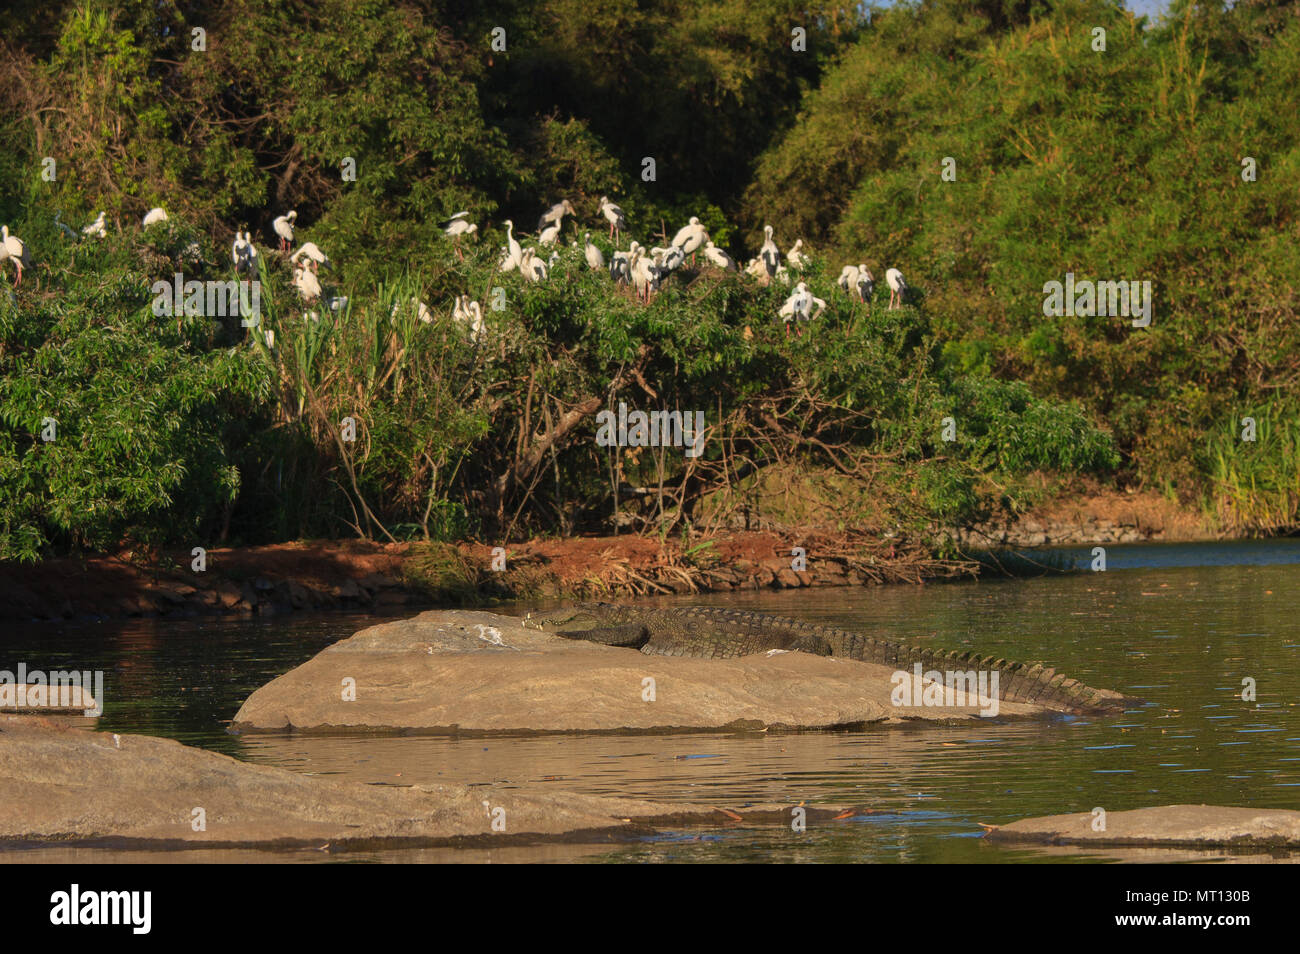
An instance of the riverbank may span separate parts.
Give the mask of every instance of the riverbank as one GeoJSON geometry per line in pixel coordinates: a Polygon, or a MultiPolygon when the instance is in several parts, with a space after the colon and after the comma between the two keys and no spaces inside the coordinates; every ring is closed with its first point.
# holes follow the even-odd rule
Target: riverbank
{"type": "MultiPolygon", "coordinates": [[[[536,540],[496,548],[484,543],[437,544],[312,541],[206,551],[204,571],[194,571],[190,552],[139,551],[54,559],[31,565],[0,564],[0,620],[42,620],[231,614],[268,616],[306,610],[362,610],[381,614],[444,606],[482,605],[505,599],[605,598],[741,590],[907,583],[973,576],[981,570],[975,559],[936,557],[930,548],[879,534],[804,530],[787,532],[733,532],[696,542],[629,535],[536,540]]],[[[1098,491],[1051,503],[1019,519],[952,532],[964,552],[1010,547],[1222,539],[1206,520],[1157,495],[1098,491]]]]}

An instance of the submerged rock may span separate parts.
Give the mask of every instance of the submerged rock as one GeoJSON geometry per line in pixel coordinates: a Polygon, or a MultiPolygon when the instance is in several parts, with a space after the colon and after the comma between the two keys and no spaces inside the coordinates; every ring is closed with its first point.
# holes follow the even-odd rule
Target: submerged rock
{"type": "MultiPolygon", "coordinates": [[[[132,848],[326,848],[330,850],[528,842],[584,833],[594,838],[633,837],[655,825],[710,824],[762,821],[789,825],[790,806],[745,806],[740,812],[694,804],[667,804],[502,786],[382,786],[308,776],[275,767],[252,764],[164,739],[53,727],[44,720],[0,718],[0,843],[105,842],[132,848]]],[[[839,814],[834,808],[806,808],[808,821],[824,821],[839,814]]]]}
{"type": "MultiPolygon", "coordinates": [[[[655,656],[524,629],[517,618],[472,611],[432,611],[410,619],[371,627],[322,651],[317,656],[252,693],[234,718],[234,730],[392,731],[527,732],[652,731],[782,727],[819,729],[906,720],[978,719],[982,710],[976,705],[895,705],[891,696],[896,688],[891,667],[794,652],[780,652],[723,659],[655,656]]],[[[1035,715],[1048,711],[1035,704],[998,702],[995,715],[1035,715]]]]}
{"type": "Polygon", "coordinates": [[[1300,847],[1300,811],[1202,805],[1171,805],[1106,813],[1104,830],[1094,830],[1094,815],[1090,812],[1026,819],[990,829],[986,837],[996,841],[1023,841],[1055,844],[1189,847],[1212,846],[1253,848],[1300,847]]]}

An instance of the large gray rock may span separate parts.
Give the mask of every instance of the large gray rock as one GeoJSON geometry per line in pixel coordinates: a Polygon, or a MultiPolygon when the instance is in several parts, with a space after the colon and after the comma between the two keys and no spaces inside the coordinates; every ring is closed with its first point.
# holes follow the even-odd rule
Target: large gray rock
{"type": "MultiPolygon", "coordinates": [[[[321,730],[410,730],[477,732],[563,732],[699,730],[741,727],[826,728],[907,720],[978,719],[978,707],[896,707],[891,700],[893,670],[884,666],[794,652],[721,659],[649,656],[630,649],[603,646],[523,628],[517,618],[472,611],[433,611],[410,619],[374,626],[327,648],[309,661],[254,692],[237,713],[232,727],[239,731],[321,730]],[[344,699],[348,685],[355,685],[355,700],[344,699]]],[[[1031,715],[1047,711],[1035,705],[1000,702],[999,715],[1031,715]]]]}
{"type": "Polygon", "coordinates": [[[1200,805],[1173,805],[1106,813],[1104,831],[1093,831],[1093,813],[1068,814],[1026,819],[991,829],[986,837],[998,841],[1024,841],[1054,844],[1191,847],[1210,846],[1264,848],[1277,847],[1300,847],[1300,811],[1200,805]]]}
{"type": "MultiPolygon", "coordinates": [[[[161,738],[89,732],[11,716],[0,718],[0,841],[31,843],[106,841],[132,848],[326,847],[340,849],[509,844],[583,833],[631,837],[655,824],[731,824],[742,815],[719,807],[690,804],[669,806],[645,801],[500,787],[370,785],[302,775],[284,769],[247,763],[161,738]],[[195,831],[195,820],[202,817],[206,830],[195,831]]],[[[744,820],[790,824],[790,806],[762,805],[742,808],[744,820]]],[[[837,813],[825,806],[805,809],[809,821],[824,821],[837,813]]]]}

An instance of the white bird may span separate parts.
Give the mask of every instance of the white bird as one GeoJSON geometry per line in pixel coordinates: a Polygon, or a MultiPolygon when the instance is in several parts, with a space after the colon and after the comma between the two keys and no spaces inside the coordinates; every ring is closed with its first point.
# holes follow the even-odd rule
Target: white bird
{"type": "Polygon", "coordinates": [[[105,213],[100,211],[95,221],[82,228],[82,234],[86,236],[92,236],[100,238],[105,238],[107,234],[105,223],[105,213]]]}
{"type": "Polygon", "coordinates": [[[605,196],[601,196],[599,204],[599,210],[610,224],[610,238],[615,241],[619,232],[627,229],[627,219],[622,209],[611,201],[605,196]]]}
{"type": "Polygon", "coordinates": [[[330,270],[333,264],[325,253],[313,242],[305,242],[291,257],[291,261],[297,263],[299,257],[304,255],[313,263],[312,267],[318,271],[321,265],[330,270]]]}
{"type": "Polygon", "coordinates": [[[745,273],[751,276],[763,280],[765,283],[769,278],[765,265],[762,259],[755,257],[746,264],[745,273]]]}
{"type": "Polygon", "coordinates": [[[76,240],[78,238],[77,233],[71,228],[61,221],[61,211],[56,211],[54,222],[57,227],[69,238],[76,240]]]}
{"type": "Polygon", "coordinates": [[[737,271],[737,266],[734,260],[724,251],[715,246],[709,239],[703,249],[706,260],[717,267],[730,271],[737,271]]]}
{"type": "Polygon", "coordinates": [[[539,243],[543,245],[552,245],[560,235],[561,227],[561,222],[557,221],[542,229],[538,237],[539,243]]]}
{"type": "Polygon", "coordinates": [[[891,290],[891,298],[889,308],[901,307],[907,288],[903,275],[897,268],[891,268],[886,271],[886,280],[891,290]]]}
{"type": "Polygon", "coordinates": [[[534,283],[545,281],[548,276],[547,264],[537,258],[535,249],[530,248],[523,251],[519,267],[526,279],[534,283]]]}
{"type": "Polygon", "coordinates": [[[618,284],[625,286],[631,282],[631,251],[626,252],[614,250],[609,266],[610,277],[618,284]]]}
{"type": "Polygon", "coordinates": [[[349,301],[348,296],[335,296],[328,299],[328,307],[333,312],[338,313],[346,309],[349,301]]]}
{"type": "Polygon", "coordinates": [[[836,282],[848,296],[856,296],[861,302],[869,302],[872,296],[874,288],[874,278],[865,264],[844,266],[836,282]]]}
{"type": "Polygon", "coordinates": [[[160,222],[167,221],[168,217],[164,209],[160,207],[155,207],[148,212],[143,218],[142,223],[144,228],[160,222]]]}
{"type": "Polygon", "coordinates": [[[512,271],[515,267],[510,251],[505,245],[500,248],[500,253],[498,261],[497,270],[503,272],[512,271]]]}
{"type": "Polygon", "coordinates": [[[666,273],[673,271],[684,263],[686,254],[682,248],[674,245],[666,249],[653,249],[656,264],[666,273]]]}
{"type": "Polygon", "coordinates": [[[303,263],[298,263],[295,267],[293,282],[305,303],[310,303],[320,298],[322,293],[322,288],[315,273],[303,263]]]}
{"type": "Polygon", "coordinates": [[[288,251],[294,241],[295,223],[297,215],[296,209],[277,217],[273,221],[273,230],[280,239],[280,251],[288,251]]]}
{"type": "Polygon", "coordinates": [[[760,250],[759,257],[762,261],[769,277],[774,277],[781,260],[780,252],[773,238],[773,228],[770,224],[764,226],[765,240],[760,250]]]}
{"type": "Polygon", "coordinates": [[[566,199],[552,207],[540,217],[537,229],[540,233],[550,224],[560,224],[565,214],[576,215],[574,208],[570,202],[566,199]]]}
{"type": "Polygon", "coordinates": [[[870,303],[874,292],[874,277],[865,264],[859,264],[856,285],[857,292],[860,300],[865,303],[870,303]]]}
{"type": "Polygon", "coordinates": [[[235,240],[232,246],[232,257],[237,273],[257,274],[258,251],[252,242],[250,232],[241,233],[237,231],[235,240]]]}
{"type": "Polygon", "coordinates": [[[785,323],[787,336],[789,334],[791,321],[809,321],[809,313],[813,303],[813,297],[804,282],[798,282],[793,292],[779,310],[778,315],[785,323]]]}
{"type": "Polygon", "coordinates": [[[8,225],[4,225],[0,230],[0,263],[9,258],[13,260],[16,268],[16,285],[21,285],[23,269],[31,264],[28,250],[24,242],[16,236],[10,234],[8,225]]]}
{"type": "Polygon", "coordinates": [[[639,295],[643,301],[648,303],[651,293],[657,290],[662,273],[659,267],[655,265],[652,257],[645,254],[644,248],[637,247],[630,258],[629,264],[632,282],[637,289],[639,295]]]}
{"type": "Polygon", "coordinates": [[[507,244],[509,256],[509,268],[503,268],[507,271],[513,268],[520,268],[523,256],[523,251],[521,246],[513,236],[513,222],[508,219],[504,221],[507,233],[507,244]]]}
{"type": "Polygon", "coordinates": [[[477,342],[482,338],[486,330],[483,322],[481,306],[468,295],[456,297],[453,313],[453,320],[462,324],[469,329],[471,340],[477,342]]]}
{"type": "Polygon", "coordinates": [[[684,254],[691,255],[693,265],[695,260],[695,254],[705,243],[710,241],[707,231],[698,218],[693,215],[689,220],[689,224],[678,231],[670,244],[681,249],[684,254]]]}
{"type": "Polygon", "coordinates": [[[599,270],[605,268],[605,262],[603,254],[600,249],[591,242],[590,236],[590,232],[586,232],[584,238],[584,252],[587,264],[593,270],[599,270]]]}
{"type": "Polygon", "coordinates": [[[809,264],[809,259],[802,251],[803,244],[802,239],[798,239],[792,249],[788,252],[786,257],[788,265],[794,269],[802,269],[809,264]]]}
{"type": "Polygon", "coordinates": [[[445,235],[453,239],[458,257],[463,261],[463,254],[460,247],[460,241],[463,236],[473,235],[477,232],[478,226],[468,221],[469,212],[463,211],[455,215],[444,224],[443,230],[445,235]]]}

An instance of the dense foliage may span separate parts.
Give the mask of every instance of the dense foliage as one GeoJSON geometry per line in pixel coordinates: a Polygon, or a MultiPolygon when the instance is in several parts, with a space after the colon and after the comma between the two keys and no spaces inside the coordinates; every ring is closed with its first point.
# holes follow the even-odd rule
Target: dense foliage
{"type": "Polygon", "coordinates": [[[632,5],[549,0],[479,5],[267,0],[142,6],[113,0],[17,4],[0,51],[0,219],[28,243],[36,263],[19,288],[7,262],[0,288],[0,558],[135,539],[181,543],[359,533],[380,538],[506,536],[630,525],[661,531],[719,521],[750,505],[754,482],[776,465],[827,469],[878,496],[886,519],[916,532],[1019,503],[1029,473],[1117,475],[1200,499],[1231,525],[1275,530],[1296,524],[1296,221],[1295,71],[1300,22],[1272,3],[1178,6],[1167,24],[1143,26],[1113,3],[930,2],[864,11],[851,4],[677,0],[632,5]],[[646,246],[698,214],[718,244],[751,255],[765,221],[816,250],[805,280],[830,307],[797,338],[772,320],[790,289],[712,270],[682,269],[647,306],[566,248],[544,285],[494,271],[503,218],[530,232],[540,211],[565,196],[609,255],[595,200],[616,195],[646,246]],[[148,288],[160,278],[232,279],[229,237],[242,226],[262,248],[262,327],[249,331],[235,319],[157,318],[148,288]],[[1143,330],[1116,318],[1044,318],[1042,285],[1065,275],[1153,281],[1155,320],[1143,330]],[[597,446],[595,413],[619,406],[703,410],[710,430],[705,453],[597,446]],[[301,306],[268,227],[288,207],[337,265],[321,279],[348,304],[301,306]],[[913,289],[903,310],[889,310],[883,280],[870,307],[850,301],[833,283],[844,261],[902,267],[913,289]],[[486,234],[458,259],[437,224],[463,208],[486,234]],[[460,293],[482,302],[488,329],[478,341],[449,316],[460,293]],[[79,228],[103,208],[111,225],[107,239],[68,238],[54,218],[79,228]],[[1261,421],[1258,442],[1236,439],[1244,415],[1261,421]],[[139,216],[159,204],[171,219],[145,231],[139,216]],[[1258,182],[1241,180],[1241,157],[1258,159],[1258,182]],[[791,28],[807,30],[807,52],[791,49],[791,28]],[[1106,53],[1090,48],[1095,26],[1107,28],[1106,53]],[[946,156],[956,158],[956,182],[939,177],[946,156]],[[435,320],[422,323],[411,299],[429,303],[435,320]],[[341,439],[343,418],[357,422],[357,440],[341,439]]]}

